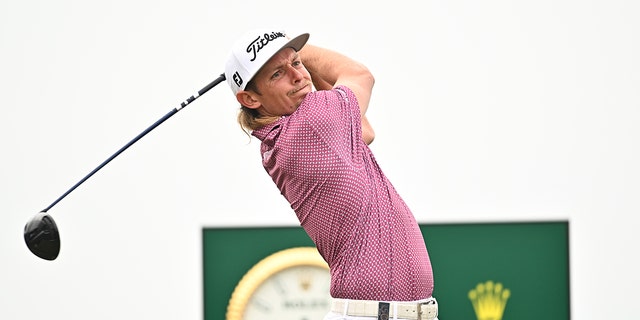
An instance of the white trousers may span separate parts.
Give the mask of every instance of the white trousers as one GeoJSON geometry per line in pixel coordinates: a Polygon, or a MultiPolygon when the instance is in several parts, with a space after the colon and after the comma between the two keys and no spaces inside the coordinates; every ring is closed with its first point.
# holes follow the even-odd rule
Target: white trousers
{"type": "MultiPolygon", "coordinates": [[[[344,314],[346,313],[329,312],[322,320],[377,320],[377,317],[371,317],[351,316],[344,314]]],[[[435,298],[431,298],[417,301],[412,301],[411,303],[415,302],[416,304],[421,302],[425,302],[431,300],[435,300],[435,298]]],[[[391,320],[408,320],[403,318],[396,318],[395,316],[388,319],[391,320]]],[[[394,308],[394,304],[392,301],[390,304],[390,308],[394,308]]],[[[394,311],[394,316],[396,313],[394,311]]],[[[438,320],[438,318],[434,319],[438,320]]]]}

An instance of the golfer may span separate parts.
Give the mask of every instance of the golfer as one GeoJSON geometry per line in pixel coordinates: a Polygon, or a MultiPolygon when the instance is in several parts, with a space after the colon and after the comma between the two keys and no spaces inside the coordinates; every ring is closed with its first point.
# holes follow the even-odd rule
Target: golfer
{"type": "MultiPolygon", "coordinates": [[[[330,292],[332,298],[331,309],[324,319],[437,319],[437,302],[432,296],[434,285],[431,263],[423,237],[413,214],[381,169],[368,146],[374,139],[374,131],[366,117],[375,78],[365,66],[337,52],[307,44],[309,34],[290,36],[280,30],[251,30],[240,38],[233,47],[225,68],[225,77],[240,106],[238,120],[243,130],[259,139],[262,164],[294,211],[303,227],[330,268],[331,279],[330,292]]],[[[411,63],[400,58],[390,62],[399,65],[411,63]]]]}

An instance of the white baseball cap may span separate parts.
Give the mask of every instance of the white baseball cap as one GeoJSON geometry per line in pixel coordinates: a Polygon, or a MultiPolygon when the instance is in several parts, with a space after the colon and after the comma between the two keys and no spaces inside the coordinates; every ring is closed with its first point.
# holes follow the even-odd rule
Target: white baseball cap
{"type": "Polygon", "coordinates": [[[283,31],[275,29],[257,29],[245,33],[233,46],[229,55],[225,68],[225,77],[234,95],[239,91],[244,90],[247,84],[255,75],[265,63],[279,51],[284,48],[290,47],[298,51],[305,45],[309,37],[308,33],[299,34],[294,37],[290,37],[283,31]]]}

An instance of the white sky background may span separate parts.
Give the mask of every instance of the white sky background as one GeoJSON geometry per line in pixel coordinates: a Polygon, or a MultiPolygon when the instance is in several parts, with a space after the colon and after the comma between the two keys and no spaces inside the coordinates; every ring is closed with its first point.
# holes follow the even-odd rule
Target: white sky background
{"type": "Polygon", "coordinates": [[[421,222],[570,220],[572,317],[576,319],[625,319],[634,314],[636,289],[640,284],[634,246],[638,243],[639,181],[640,57],[640,5],[633,0],[594,1],[394,1],[375,6],[372,2],[214,1],[0,1],[0,147],[3,151],[0,173],[0,319],[136,319],[202,319],[201,231],[204,226],[255,225],[296,225],[295,217],[260,165],[256,141],[249,143],[235,121],[237,106],[224,82],[146,136],[49,211],[61,229],[62,251],[56,262],[42,261],[28,252],[21,234],[25,223],[137,134],[222,73],[227,51],[234,39],[249,28],[271,26],[312,33],[310,42],[343,52],[369,65],[377,80],[368,115],[378,134],[372,147],[380,163],[421,222]]]}

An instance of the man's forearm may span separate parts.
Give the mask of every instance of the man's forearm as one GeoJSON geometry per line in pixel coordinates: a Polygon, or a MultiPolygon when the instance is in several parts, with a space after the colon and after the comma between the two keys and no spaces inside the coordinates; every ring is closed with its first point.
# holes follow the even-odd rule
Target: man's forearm
{"type": "Polygon", "coordinates": [[[340,77],[355,77],[360,76],[364,73],[368,73],[368,69],[360,63],[340,53],[327,49],[308,44],[299,52],[303,63],[312,76],[315,85],[316,82],[325,89],[333,87],[340,77]]]}

